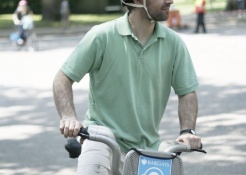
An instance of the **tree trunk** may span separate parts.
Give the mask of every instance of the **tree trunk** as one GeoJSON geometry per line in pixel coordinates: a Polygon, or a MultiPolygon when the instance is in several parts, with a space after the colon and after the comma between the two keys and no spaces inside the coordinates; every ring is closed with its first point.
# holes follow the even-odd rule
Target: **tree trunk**
{"type": "Polygon", "coordinates": [[[41,0],[42,14],[42,18],[43,20],[54,21],[60,20],[61,16],[60,18],[60,8],[61,0],[41,0]]]}

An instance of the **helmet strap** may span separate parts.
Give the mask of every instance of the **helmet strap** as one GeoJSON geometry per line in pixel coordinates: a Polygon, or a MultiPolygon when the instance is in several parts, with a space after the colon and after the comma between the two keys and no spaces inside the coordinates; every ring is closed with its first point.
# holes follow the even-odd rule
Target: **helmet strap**
{"type": "Polygon", "coordinates": [[[147,8],[146,4],[146,0],[143,0],[143,5],[139,4],[131,3],[127,3],[123,1],[125,0],[121,0],[122,3],[129,6],[139,8],[144,8],[147,14],[149,19],[150,19],[151,23],[155,22],[154,21],[154,20],[150,15],[147,8]]]}

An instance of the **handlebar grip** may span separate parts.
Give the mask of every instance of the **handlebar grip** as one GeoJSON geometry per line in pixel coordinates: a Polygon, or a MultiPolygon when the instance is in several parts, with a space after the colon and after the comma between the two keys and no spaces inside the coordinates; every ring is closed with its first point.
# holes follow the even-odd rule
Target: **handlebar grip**
{"type": "Polygon", "coordinates": [[[88,128],[81,128],[78,134],[78,136],[82,137],[84,139],[88,139],[89,137],[88,128]]]}
{"type": "Polygon", "coordinates": [[[199,149],[202,149],[203,148],[203,144],[201,142],[201,145],[199,149]]]}
{"type": "Polygon", "coordinates": [[[81,145],[76,139],[72,138],[70,139],[68,139],[66,145],[65,143],[65,148],[69,153],[69,157],[71,158],[75,158],[79,157],[79,156],[81,153],[81,145]]]}
{"type": "MultiPolygon", "coordinates": [[[[69,140],[68,138],[66,145],[65,143],[65,148],[69,153],[69,157],[72,158],[78,158],[81,153],[81,145],[76,139],[72,138],[70,138],[69,140]]],[[[78,134],[78,136],[82,137],[84,139],[88,139],[89,137],[88,128],[81,128],[78,134]]]]}

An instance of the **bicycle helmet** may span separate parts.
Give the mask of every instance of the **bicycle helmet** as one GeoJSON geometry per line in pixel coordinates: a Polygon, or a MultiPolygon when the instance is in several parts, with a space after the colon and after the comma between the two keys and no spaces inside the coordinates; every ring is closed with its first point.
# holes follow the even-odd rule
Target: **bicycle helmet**
{"type": "Polygon", "coordinates": [[[25,0],[21,0],[21,2],[20,0],[18,5],[21,6],[27,5],[29,3],[25,0]]]}
{"type": "MultiPolygon", "coordinates": [[[[134,1],[132,0],[121,0],[124,1],[126,3],[134,3],[134,1]]],[[[124,4],[123,1],[122,3],[124,4]]]]}
{"type": "Polygon", "coordinates": [[[150,15],[146,6],[146,0],[143,0],[143,5],[141,4],[135,4],[133,0],[121,0],[122,4],[128,6],[139,8],[144,8],[148,16],[148,18],[152,21],[150,22],[154,22],[154,20],[150,15]]]}

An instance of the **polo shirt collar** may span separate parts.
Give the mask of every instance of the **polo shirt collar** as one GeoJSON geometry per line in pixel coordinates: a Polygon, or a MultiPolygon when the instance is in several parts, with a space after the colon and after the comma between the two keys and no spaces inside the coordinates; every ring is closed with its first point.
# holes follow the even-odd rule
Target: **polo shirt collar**
{"type": "Polygon", "coordinates": [[[125,15],[119,18],[117,23],[117,27],[119,34],[124,36],[131,35],[132,35],[132,33],[130,25],[128,19],[128,13],[125,14],[125,15]]]}
{"type": "MultiPolygon", "coordinates": [[[[119,18],[117,23],[117,27],[119,34],[124,36],[131,35],[132,35],[132,33],[130,25],[128,19],[128,13],[125,14],[125,15],[119,18]]],[[[156,37],[165,38],[166,36],[166,34],[163,24],[159,23],[161,22],[156,22],[155,28],[155,32],[154,32],[156,36],[156,37]]]]}
{"type": "Polygon", "coordinates": [[[165,31],[166,27],[160,22],[156,22],[155,29],[155,35],[160,38],[166,38],[166,29],[165,31]]]}

